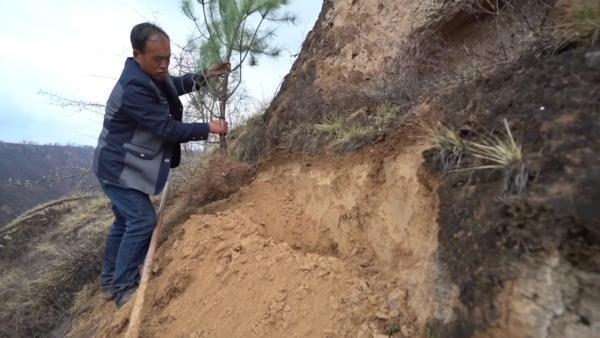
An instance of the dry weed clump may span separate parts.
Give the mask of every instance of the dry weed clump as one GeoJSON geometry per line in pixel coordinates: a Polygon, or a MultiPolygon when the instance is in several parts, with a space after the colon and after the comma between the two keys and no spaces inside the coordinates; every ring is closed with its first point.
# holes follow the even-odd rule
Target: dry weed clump
{"type": "Polygon", "coordinates": [[[467,152],[467,147],[466,143],[459,134],[441,122],[439,121],[432,127],[425,123],[421,123],[421,126],[424,131],[426,136],[437,150],[434,154],[434,160],[438,162],[444,171],[454,169],[460,168],[463,158],[467,152]]]}
{"type": "Polygon", "coordinates": [[[594,0],[560,0],[555,6],[553,14],[553,23],[547,27],[547,32],[552,40],[551,47],[555,52],[559,51],[572,44],[577,44],[592,45],[598,42],[600,38],[600,1],[594,0]]]}
{"type": "Polygon", "coordinates": [[[333,114],[326,117],[319,123],[308,127],[311,131],[307,133],[297,134],[295,136],[301,135],[306,136],[312,135],[317,142],[313,141],[312,148],[317,149],[324,146],[330,147],[337,151],[344,152],[352,151],[376,141],[389,130],[396,126],[404,123],[408,114],[401,114],[405,111],[399,106],[387,103],[376,108],[374,114],[366,115],[361,120],[355,120],[345,117],[340,114],[333,114]]]}
{"type": "Polygon", "coordinates": [[[509,126],[508,122],[505,118],[503,122],[505,128],[504,133],[504,137],[491,136],[486,138],[479,142],[468,141],[466,144],[470,155],[491,163],[472,168],[469,170],[490,169],[500,169],[504,171],[505,179],[505,190],[520,194],[525,190],[528,179],[528,173],[526,167],[521,145],[515,141],[509,126]]]}
{"type": "Polygon", "coordinates": [[[493,169],[510,167],[519,164],[523,162],[523,154],[520,144],[516,143],[506,119],[503,120],[505,131],[505,138],[503,139],[493,135],[484,139],[480,142],[468,141],[466,143],[469,153],[473,156],[490,162],[494,164],[481,166],[473,169],[493,169]]]}
{"type": "Polygon", "coordinates": [[[330,115],[324,119],[321,123],[314,125],[314,129],[319,133],[329,136],[329,140],[328,145],[334,147],[342,147],[354,141],[357,141],[372,135],[376,132],[373,126],[349,122],[341,115],[330,115]]]}
{"type": "Polygon", "coordinates": [[[32,337],[51,334],[67,318],[72,315],[71,308],[75,296],[84,286],[94,280],[98,275],[105,234],[108,229],[112,216],[108,201],[97,196],[68,202],[75,205],[69,208],[64,208],[64,202],[45,207],[11,225],[11,234],[15,240],[27,235],[28,241],[15,246],[4,246],[0,250],[20,251],[20,254],[4,253],[14,258],[0,262],[3,273],[0,277],[0,301],[3,305],[0,309],[0,337],[32,337]],[[31,233],[30,228],[35,226],[44,227],[40,221],[51,222],[52,226],[47,228],[44,232],[31,233]],[[52,219],[36,217],[36,213],[52,214],[52,219]],[[59,211],[52,212],[53,207],[59,211]]]}
{"type": "Polygon", "coordinates": [[[471,171],[491,169],[501,170],[504,174],[504,191],[520,194],[525,191],[528,179],[528,173],[521,145],[515,139],[506,118],[503,122],[504,131],[502,136],[491,135],[478,137],[478,140],[469,140],[465,139],[452,129],[438,121],[434,128],[422,123],[426,136],[436,149],[434,159],[440,163],[443,170],[451,172],[471,171]],[[473,163],[477,160],[483,161],[482,164],[465,167],[461,167],[464,159],[469,159],[468,163],[473,163]]]}
{"type": "Polygon", "coordinates": [[[266,147],[265,122],[262,114],[258,114],[253,116],[252,116],[241,125],[231,131],[228,136],[228,141],[230,144],[229,154],[235,159],[242,162],[258,162],[263,158],[266,147]]]}

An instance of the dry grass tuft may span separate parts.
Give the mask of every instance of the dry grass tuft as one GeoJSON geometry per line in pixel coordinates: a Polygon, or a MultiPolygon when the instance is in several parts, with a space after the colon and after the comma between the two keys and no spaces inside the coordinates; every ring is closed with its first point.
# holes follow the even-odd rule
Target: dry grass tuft
{"type": "Polygon", "coordinates": [[[504,171],[505,180],[504,181],[504,187],[506,191],[520,194],[525,191],[528,179],[528,172],[526,168],[525,161],[521,145],[515,141],[507,120],[503,119],[504,129],[504,138],[493,136],[484,139],[480,142],[476,142],[470,141],[466,142],[468,153],[472,156],[491,163],[467,169],[468,170],[495,169],[500,169],[504,171]]]}
{"type": "Polygon", "coordinates": [[[501,137],[493,135],[481,138],[479,141],[463,139],[458,133],[442,123],[438,121],[434,128],[421,121],[421,126],[425,133],[427,139],[437,148],[433,159],[439,163],[444,171],[456,172],[494,169],[504,171],[504,190],[513,193],[519,194],[525,191],[528,179],[528,172],[526,168],[524,155],[521,146],[515,139],[506,119],[503,120],[504,131],[501,137]],[[464,168],[460,167],[467,158],[469,163],[479,160],[484,164],[464,168]]]}
{"type": "MultiPolygon", "coordinates": [[[[387,129],[393,126],[397,121],[402,120],[399,122],[404,122],[401,118],[402,109],[400,106],[387,103],[382,105],[376,110],[374,123],[374,127],[379,133],[383,133],[387,129]]],[[[404,117],[408,117],[408,114],[405,114],[404,117]]]]}
{"type": "Polygon", "coordinates": [[[252,163],[259,162],[268,147],[275,147],[310,153],[318,152],[328,147],[340,152],[352,151],[376,141],[388,131],[404,123],[408,116],[402,107],[394,104],[386,103],[377,107],[373,113],[367,115],[367,108],[363,106],[364,112],[357,117],[349,116],[337,113],[330,114],[317,123],[299,122],[295,124],[291,122],[279,129],[269,130],[274,144],[267,145],[267,128],[264,115],[259,114],[248,119],[245,123],[231,131],[228,137],[230,141],[229,154],[235,159],[243,162],[252,163]]]}
{"type": "Polygon", "coordinates": [[[501,169],[510,167],[521,164],[523,161],[523,155],[521,147],[515,140],[506,119],[503,120],[505,131],[505,137],[502,139],[495,136],[488,137],[480,142],[467,141],[466,144],[469,154],[477,158],[485,160],[492,163],[492,164],[480,166],[472,169],[501,169]]]}
{"type": "Polygon", "coordinates": [[[229,150],[229,154],[235,159],[242,162],[258,162],[262,159],[266,147],[265,126],[264,118],[262,114],[258,114],[251,117],[241,125],[231,131],[228,136],[229,150]]]}
{"type": "Polygon", "coordinates": [[[99,288],[98,282],[91,282],[93,283],[86,284],[80,291],[76,293],[70,308],[69,311],[72,316],[77,316],[90,310],[89,302],[99,288]]]}
{"type": "Polygon", "coordinates": [[[373,114],[369,116],[365,115],[362,119],[351,121],[345,117],[339,114],[333,114],[326,117],[319,123],[312,126],[313,132],[299,134],[305,136],[311,135],[314,141],[310,148],[316,150],[320,147],[327,146],[342,152],[352,151],[376,141],[382,137],[384,133],[391,129],[395,126],[404,122],[404,117],[408,115],[400,115],[403,111],[399,106],[387,103],[378,107],[373,114]]]}
{"type": "Polygon", "coordinates": [[[552,44],[553,51],[558,51],[573,43],[591,45],[597,43],[600,38],[600,1],[596,0],[560,0],[556,5],[554,12],[554,22],[548,29],[548,33],[554,41],[552,44]]]}
{"type": "Polygon", "coordinates": [[[0,263],[4,272],[0,277],[0,301],[3,305],[0,309],[0,336],[24,336],[31,337],[50,334],[67,318],[72,314],[71,307],[74,297],[84,286],[97,277],[99,271],[104,237],[112,218],[112,214],[107,200],[99,197],[75,201],[73,207],[65,208],[59,204],[44,208],[44,214],[53,216],[48,218],[28,217],[13,225],[10,230],[13,237],[11,244],[0,249],[10,251],[3,253],[2,257],[13,257],[9,260],[1,259],[0,263]],[[45,230],[32,233],[30,229],[38,227],[45,230]],[[40,222],[50,222],[51,227],[40,222]],[[17,250],[20,254],[10,253],[17,250]],[[20,238],[28,238],[21,242],[20,238]]]}
{"type": "Polygon", "coordinates": [[[347,123],[345,119],[342,115],[337,114],[333,114],[324,118],[320,124],[315,124],[314,127],[317,131],[331,134],[336,136],[344,134],[347,127],[347,123]]]}
{"type": "Polygon", "coordinates": [[[331,115],[327,117],[319,124],[314,125],[314,129],[319,133],[326,135],[329,140],[327,145],[336,149],[337,150],[346,150],[358,148],[356,145],[361,143],[365,140],[376,137],[377,133],[377,129],[372,125],[364,123],[356,123],[348,122],[342,115],[331,115]]]}
{"type": "Polygon", "coordinates": [[[437,148],[434,158],[441,166],[444,171],[459,168],[464,157],[467,152],[467,147],[465,142],[455,131],[438,121],[434,127],[432,127],[424,123],[420,124],[430,142],[437,148]]]}

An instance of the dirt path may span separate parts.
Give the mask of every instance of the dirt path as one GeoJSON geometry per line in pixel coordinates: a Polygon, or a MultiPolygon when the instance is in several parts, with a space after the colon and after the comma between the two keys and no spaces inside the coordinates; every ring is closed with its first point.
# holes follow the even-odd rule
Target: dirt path
{"type": "MultiPolygon", "coordinates": [[[[370,337],[374,334],[391,334],[395,337],[422,335],[426,319],[449,320],[449,309],[457,291],[442,288],[444,278],[438,268],[436,252],[437,239],[435,183],[421,171],[423,145],[413,145],[396,150],[383,145],[367,151],[342,157],[281,156],[270,161],[258,174],[254,182],[226,200],[208,206],[203,213],[192,216],[161,249],[147,297],[143,335],[153,337],[370,337]]],[[[81,320],[72,332],[72,336],[115,336],[123,332],[130,307],[117,311],[110,302],[99,305],[89,318],[81,320]]]]}

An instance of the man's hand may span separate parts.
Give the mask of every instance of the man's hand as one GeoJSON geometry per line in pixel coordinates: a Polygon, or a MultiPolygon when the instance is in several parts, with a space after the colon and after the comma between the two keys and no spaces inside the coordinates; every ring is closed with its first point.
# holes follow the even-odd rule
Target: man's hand
{"type": "Polygon", "coordinates": [[[214,120],[209,123],[209,131],[210,133],[219,134],[227,134],[228,132],[228,125],[226,121],[222,120],[214,120]]]}
{"type": "Polygon", "coordinates": [[[209,67],[205,72],[205,76],[208,78],[214,78],[222,76],[228,74],[231,70],[231,64],[229,63],[223,63],[219,64],[216,64],[209,67]]]}

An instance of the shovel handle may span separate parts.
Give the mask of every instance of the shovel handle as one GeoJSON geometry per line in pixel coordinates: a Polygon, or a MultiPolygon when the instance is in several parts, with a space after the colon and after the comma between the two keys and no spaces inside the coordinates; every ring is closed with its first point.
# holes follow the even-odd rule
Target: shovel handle
{"type": "Polygon", "coordinates": [[[144,298],[151,272],[153,260],[157,245],[163,221],[170,185],[170,178],[168,178],[162,193],[157,218],[157,224],[153,231],[148,251],[145,258],[144,262],[139,286],[135,296],[133,308],[130,315],[129,324],[125,336],[127,338],[138,338],[140,334],[140,328],[142,317],[142,311],[144,303],[144,298]]]}

